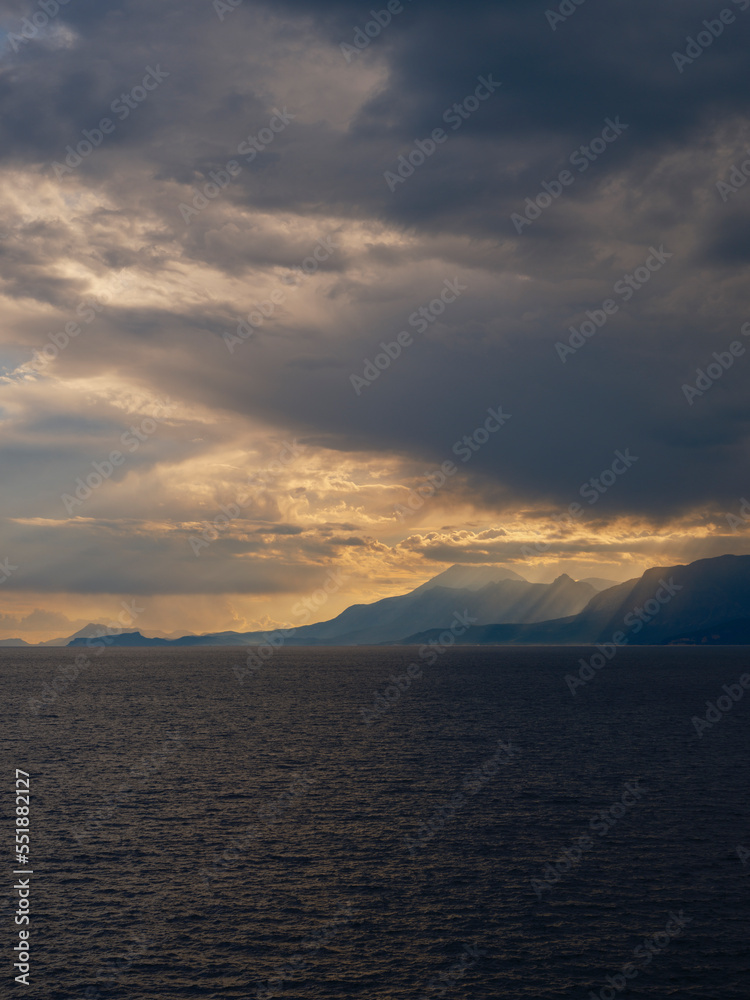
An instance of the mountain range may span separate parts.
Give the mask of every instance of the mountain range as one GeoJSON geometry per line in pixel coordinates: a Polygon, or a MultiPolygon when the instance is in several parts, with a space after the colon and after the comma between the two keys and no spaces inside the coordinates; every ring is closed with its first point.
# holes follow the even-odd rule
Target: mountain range
{"type": "MultiPolygon", "coordinates": [[[[457,641],[464,644],[591,644],[609,642],[639,644],[744,644],[750,642],[750,556],[725,555],[684,565],[649,569],[639,578],[618,584],[595,578],[576,582],[564,573],[551,584],[532,584],[514,571],[502,566],[454,566],[407,594],[349,607],[332,620],[277,631],[286,646],[316,645],[421,644],[433,641],[449,626],[458,612],[476,620],[457,641]]],[[[109,637],[108,646],[260,645],[269,641],[269,632],[224,632],[175,638],[147,637],[133,630],[109,637]]],[[[78,646],[89,644],[90,638],[77,634],[68,644],[78,646]]]]}
{"type": "MultiPolygon", "coordinates": [[[[533,624],[515,623],[475,624],[456,641],[465,644],[591,644],[612,642],[645,645],[674,644],[747,644],[750,640],[750,556],[725,555],[684,565],[647,570],[641,577],[612,587],[595,595],[582,611],[574,615],[533,624]]],[[[404,638],[406,644],[426,643],[438,636],[440,629],[431,629],[404,638]]]]}
{"type": "MultiPolygon", "coordinates": [[[[71,645],[74,640],[81,639],[97,638],[106,635],[118,636],[136,632],[138,630],[131,628],[114,628],[100,624],[89,623],[71,635],[44,641],[36,644],[28,642],[20,638],[10,638],[0,640],[0,647],[61,647],[71,645]]],[[[183,633],[170,635],[157,631],[153,635],[163,638],[179,638],[183,633]]]]}
{"type": "MultiPolygon", "coordinates": [[[[346,645],[377,644],[397,641],[410,632],[423,630],[452,619],[456,612],[466,612],[480,624],[490,624],[500,621],[530,623],[543,621],[553,617],[574,614],[584,608],[597,591],[591,584],[576,582],[564,574],[550,584],[533,584],[506,567],[454,566],[407,594],[383,599],[371,604],[353,605],[331,620],[284,630],[285,643],[289,645],[346,645]]],[[[237,632],[230,631],[198,636],[185,636],[171,641],[163,639],[147,640],[138,633],[111,637],[110,645],[261,645],[267,641],[268,632],[237,632]]],[[[70,644],[86,645],[86,637],[76,637],[70,644]]]]}

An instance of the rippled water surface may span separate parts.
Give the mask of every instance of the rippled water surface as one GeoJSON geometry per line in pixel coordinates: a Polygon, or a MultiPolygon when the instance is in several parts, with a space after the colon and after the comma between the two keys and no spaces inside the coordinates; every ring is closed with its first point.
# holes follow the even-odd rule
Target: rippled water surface
{"type": "Polygon", "coordinates": [[[0,912],[5,959],[1,995],[59,998],[394,998],[557,998],[629,996],[746,999],[750,994],[750,862],[743,867],[737,848],[750,848],[749,692],[699,738],[691,721],[749,669],[747,652],[729,649],[624,649],[573,697],[563,678],[594,650],[453,648],[421,673],[371,726],[364,723],[376,697],[415,660],[415,648],[277,650],[261,671],[239,683],[232,670],[243,654],[233,649],[107,650],[56,694],[50,686],[75,659],[75,650],[2,650],[3,831],[8,860],[0,912]],[[11,790],[15,766],[32,774],[32,987],[13,983],[8,944],[16,941],[12,915],[11,790]]]}

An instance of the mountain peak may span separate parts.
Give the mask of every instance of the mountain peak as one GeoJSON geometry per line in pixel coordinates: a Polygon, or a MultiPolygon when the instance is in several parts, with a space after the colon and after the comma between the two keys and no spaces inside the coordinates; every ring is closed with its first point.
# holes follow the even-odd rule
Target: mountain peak
{"type": "Polygon", "coordinates": [[[455,564],[448,569],[442,572],[418,588],[415,592],[422,592],[439,586],[455,589],[479,590],[489,584],[510,580],[521,582],[527,582],[524,577],[512,570],[502,565],[495,565],[455,564]]]}

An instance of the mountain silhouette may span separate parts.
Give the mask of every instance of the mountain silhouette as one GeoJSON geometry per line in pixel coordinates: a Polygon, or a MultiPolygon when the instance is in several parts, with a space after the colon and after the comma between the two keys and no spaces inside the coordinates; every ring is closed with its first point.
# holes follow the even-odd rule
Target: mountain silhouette
{"type": "MultiPolygon", "coordinates": [[[[695,643],[746,644],[750,638],[750,556],[726,555],[677,566],[649,569],[640,577],[597,592],[590,582],[574,581],[565,573],[550,584],[532,584],[505,567],[454,566],[407,594],[349,607],[332,620],[273,632],[226,632],[184,636],[174,639],[144,637],[140,632],[109,636],[108,646],[170,646],[257,645],[269,642],[269,635],[282,637],[284,645],[421,644],[435,639],[451,624],[455,614],[466,614],[477,620],[457,641],[463,644],[590,644],[610,642],[634,644],[695,643]]],[[[96,640],[79,636],[70,645],[86,645],[96,640]]]]}
{"type": "MultiPolygon", "coordinates": [[[[742,629],[736,624],[750,617],[750,556],[725,555],[678,566],[649,569],[639,578],[622,583],[596,594],[579,614],[533,624],[524,623],[481,625],[472,626],[458,641],[466,644],[590,644],[616,641],[631,644],[662,644],[711,635],[726,636],[726,641],[744,643],[742,629]]],[[[403,641],[408,644],[428,642],[440,633],[438,628],[406,636],[403,641]]]]}
{"type": "MultiPolygon", "coordinates": [[[[540,622],[553,617],[574,614],[582,609],[595,594],[595,589],[587,584],[576,582],[564,574],[550,584],[532,584],[507,567],[471,566],[454,566],[407,594],[382,599],[371,604],[353,605],[329,621],[283,630],[284,642],[289,645],[343,645],[376,644],[399,641],[405,634],[451,621],[454,614],[466,612],[481,625],[501,621],[516,622],[540,622]]],[[[241,633],[229,631],[198,636],[187,635],[168,642],[162,639],[151,645],[231,645],[262,644],[267,642],[268,632],[241,633]]],[[[110,636],[107,646],[145,645],[148,641],[141,637],[135,641],[124,634],[110,636]]],[[[70,644],[87,645],[88,641],[85,636],[78,636],[70,644]]]]}

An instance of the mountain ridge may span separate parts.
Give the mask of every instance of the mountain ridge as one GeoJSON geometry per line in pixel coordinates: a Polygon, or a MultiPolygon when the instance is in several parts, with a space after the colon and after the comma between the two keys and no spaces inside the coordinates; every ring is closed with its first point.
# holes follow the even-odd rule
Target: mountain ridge
{"type": "MultiPolygon", "coordinates": [[[[575,615],[534,624],[506,623],[472,626],[458,641],[463,644],[531,644],[582,645],[612,642],[616,644],[657,645],[679,641],[680,634],[692,638],[698,633],[742,635],[742,628],[727,630],[726,625],[750,619],[750,556],[725,555],[670,567],[655,567],[645,571],[641,576],[596,594],[582,611],[575,615]]],[[[405,636],[403,644],[424,644],[439,635],[439,628],[405,636]]]]}
{"type": "MultiPolygon", "coordinates": [[[[445,618],[450,621],[456,612],[466,612],[480,623],[490,623],[500,618],[506,621],[534,622],[581,610],[596,593],[590,585],[574,581],[565,573],[549,584],[531,583],[507,567],[469,566],[455,565],[408,593],[381,599],[372,603],[352,605],[330,620],[272,631],[242,633],[230,631],[193,636],[183,636],[167,642],[172,645],[261,645],[267,643],[269,635],[281,635],[287,645],[362,645],[398,641],[411,630],[430,627],[445,618]],[[446,582],[463,584],[459,587],[444,586],[446,582]]],[[[110,635],[107,646],[133,645],[145,639],[130,641],[126,637],[110,635]]],[[[79,646],[87,643],[86,637],[76,636],[71,641],[79,646]]]]}
{"type": "MultiPolygon", "coordinates": [[[[457,611],[478,619],[458,641],[464,644],[512,644],[583,645],[607,642],[641,644],[709,642],[731,641],[750,633],[743,623],[750,620],[750,556],[725,555],[669,567],[652,567],[638,577],[597,592],[591,584],[573,580],[565,573],[549,584],[533,584],[503,567],[454,566],[407,594],[382,599],[369,604],[354,604],[329,621],[268,632],[229,632],[188,635],[172,639],[144,637],[141,632],[109,636],[107,646],[164,645],[178,646],[261,645],[273,639],[289,646],[425,644],[444,631],[457,611]],[[458,589],[441,585],[441,579],[469,584],[458,589]],[[426,629],[402,626],[428,622],[426,629]]],[[[70,644],[83,645],[95,640],[78,638],[70,644]]]]}

